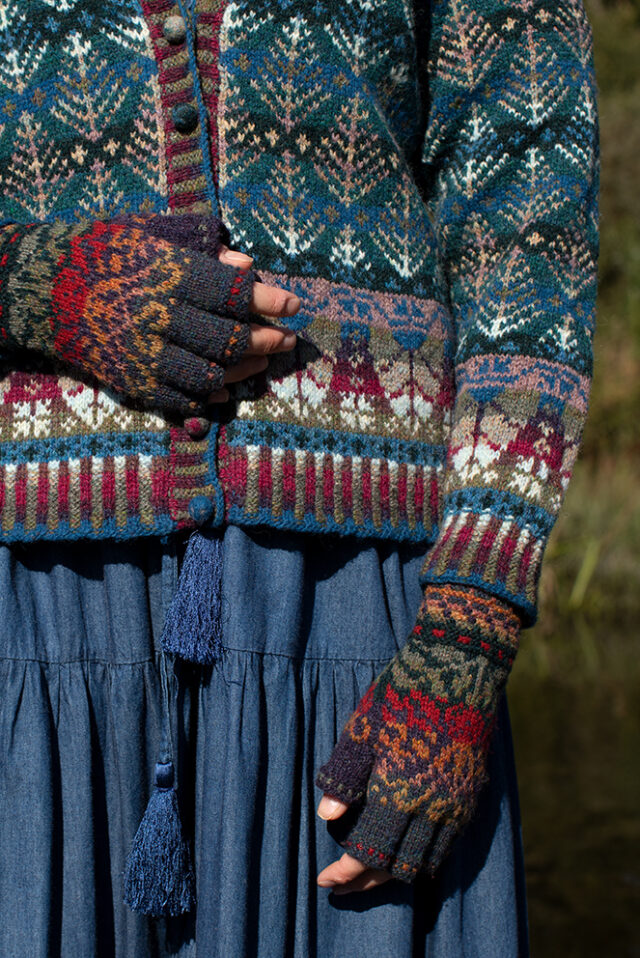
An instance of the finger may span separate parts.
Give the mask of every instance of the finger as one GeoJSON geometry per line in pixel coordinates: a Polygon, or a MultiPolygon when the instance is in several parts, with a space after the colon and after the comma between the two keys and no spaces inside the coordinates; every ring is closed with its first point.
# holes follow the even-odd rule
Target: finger
{"type": "Polygon", "coordinates": [[[350,807],[345,803],[337,799],[325,794],[318,805],[317,812],[318,816],[324,820],[332,820],[340,817],[350,807]]]}
{"type": "Polygon", "coordinates": [[[253,262],[253,257],[239,251],[231,250],[222,243],[218,255],[219,260],[230,265],[242,268],[249,268],[253,262]]]}
{"type": "Polygon", "coordinates": [[[195,397],[208,395],[215,392],[222,387],[224,375],[221,367],[179,347],[167,343],[162,354],[162,365],[159,371],[159,377],[161,381],[186,393],[192,393],[195,397]]]}
{"type": "Polygon", "coordinates": [[[245,355],[262,355],[283,352],[294,348],[296,341],[296,335],[292,331],[250,324],[250,333],[245,355]]]}
{"type": "Polygon", "coordinates": [[[253,286],[252,296],[249,306],[251,311],[271,316],[292,316],[298,311],[301,302],[299,297],[289,291],[279,287],[269,285],[256,281],[253,286]]]}
{"type": "Polygon", "coordinates": [[[317,884],[322,887],[332,887],[336,885],[342,885],[352,881],[368,870],[367,866],[345,853],[339,860],[332,863],[319,874],[317,880],[317,884]]]}
{"type": "Polygon", "coordinates": [[[172,343],[196,355],[224,365],[230,365],[242,358],[249,341],[249,328],[247,323],[212,314],[199,309],[187,303],[179,303],[174,308],[167,337],[172,343]]]}
{"type": "MultiPolygon", "coordinates": [[[[256,281],[253,290],[253,295],[250,307],[251,311],[274,316],[290,316],[296,313],[300,305],[299,297],[279,287],[270,286],[256,281]]],[[[253,262],[253,257],[238,251],[231,250],[222,243],[218,257],[221,261],[238,268],[249,268],[253,262]]]]}
{"type": "Polygon", "coordinates": [[[346,884],[334,886],[334,894],[339,895],[345,895],[354,892],[360,892],[368,890],[383,884],[390,880],[392,876],[388,872],[384,872],[380,870],[368,868],[364,873],[346,884]]]}
{"type": "Polygon", "coordinates": [[[196,399],[188,396],[175,389],[161,382],[158,386],[157,392],[151,405],[155,408],[165,409],[186,416],[200,416],[204,411],[204,403],[200,402],[196,399]]]}
{"type": "Polygon", "coordinates": [[[238,364],[228,369],[225,374],[224,379],[224,384],[229,384],[241,381],[245,379],[263,372],[268,366],[268,361],[266,357],[258,356],[241,360],[238,364]]]}
{"type": "Polygon", "coordinates": [[[225,388],[223,388],[212,394],[207,398],[207,402],[212,404],[215,403],[223,403],[228,401],[230,396],[229,391],[225,388]]]}

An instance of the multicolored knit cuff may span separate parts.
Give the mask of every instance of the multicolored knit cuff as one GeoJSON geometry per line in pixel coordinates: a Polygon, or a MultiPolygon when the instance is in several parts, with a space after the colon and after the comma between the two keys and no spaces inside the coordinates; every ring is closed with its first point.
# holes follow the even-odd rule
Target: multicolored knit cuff
{"type": "Polygon", "coordinates": [[[444,585],[448,583],[481,589],[517,608],[525,628],[534,625],[537,614],[537,592],[544,549],[552,524],[541,529],[539,517],[511,516],[504,518],[492,511],[476,512],[464,510],[445,514],[438,538],[430,549],[421,572],[421,584],[444,585]]]}
{"type": "Polygon", "coordinates": [[[424,589],[424,596],[410,640],[419,639],[431,650],[438,645],[457,649],[472,657],[480,656],[496,667],[511,669],[518,649],[521,625],[520,618],[513,607],[482,589],[454,585],[443,586],[427,585],[424,589]]]}
{"type": "Polygon", "coordinates": [[[325,792],[359,809],[345,820],[350,824],[338,840],[351,855],[371,866],[386,869],[396,877],[410,882],[420,870],[435,872],[457,834],[471,818],[486,777],[486,759],[499,702],[518,648],[520,621],[514,610],[494,597],[478,590],[449,586],[441,588],[428,586],[415,626],[407,642],[366,693],[347,724],[329,761],[320,769],[315,783],[325,792]]]}

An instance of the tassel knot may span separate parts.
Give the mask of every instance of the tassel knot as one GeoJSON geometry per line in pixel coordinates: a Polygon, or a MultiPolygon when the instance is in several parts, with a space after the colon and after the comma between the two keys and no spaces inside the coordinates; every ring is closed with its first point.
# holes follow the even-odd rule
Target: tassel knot
{"type": "Polygon", "coordinates": [[[174,774],[174,767],[172,761],[166,761],[162,762],[157,762],[155,769],[155,783],[157,788],[162,789],[169,789],[173,787],[175,775],[174,774]]]}

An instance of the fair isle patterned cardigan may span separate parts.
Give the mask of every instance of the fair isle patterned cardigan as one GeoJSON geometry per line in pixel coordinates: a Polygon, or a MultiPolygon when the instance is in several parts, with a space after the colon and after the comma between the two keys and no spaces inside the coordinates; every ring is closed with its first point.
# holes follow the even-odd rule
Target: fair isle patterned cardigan
{"type": "MultiPolygon", "coordinates": [[[[512,602],[528,623],[534,620],[542,554],[571,476],[586,416],[592,367],[597,241],[597,129],[590,29],[580,0],[344,0],[178,0],[6,0],[0,7],[0,220],[5,223],[107,218],[122,212],[214,212],[228,225],[234,247],[253,254],[261,279],[295,290],[303,304],[291,324],[300,338],[295,354],[274,358],[267,374],[238,386],[232,408],[215,423],[173,423],[37,363],[21,367],[8,355],[0,382],[0,515],[3,541],[159,535],[193,527],[196,519],[425,543],[424,582],[471,584],[512,602]],[[172,108],[186,102],[199,111],[196,129],[185,134],[174,127],[172,108]],[[179,15],[186,21],[186,38],[173,37],[165,21],[179,15]]],[[[12,278],[0,261],[0,285],[12,278]]]]}

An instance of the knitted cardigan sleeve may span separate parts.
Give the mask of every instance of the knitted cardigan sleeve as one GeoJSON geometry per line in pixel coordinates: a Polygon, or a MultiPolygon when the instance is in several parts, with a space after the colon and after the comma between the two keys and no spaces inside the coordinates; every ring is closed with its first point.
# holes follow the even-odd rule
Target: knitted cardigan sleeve
{"type": "Polygon", "coordinates": [[[487,0],[481,4],[439,0],[434,5],[426,53],[429,107],[422,157],[428,197],[448,283],[457,339],[455,358],[456,397],[443,491],[443,513],[437,538],[423,566],[424,583],[456,583],[479,587],[514,605],[527,625],[535,621],[537,588],[543,552],[569,482],[585,422],[592,370],[597,248],[598,138],[591,32],[581,0],[487,0]]]}
{"type": "Polygon", "coordinates": [[[569,481],[585,421],[592,365],[597,245],[598,148],[590,29],[579,0],[487,0],[483,4],[438,0],[433,4],[427,63],[429,113],[422,162],[457,334],[455,361],[456,392],[440,529],[423,567],[424,599],[409,640],[372,685],[349,720],[328,762],[318,771],[317,786],[355,808],[333,825],[337,839],[354,858],[409,882],[421,871],[434,872],[471,816],[486,778],[486,761],[499,702],[518,648],[520,627],[535,619],[537,586],[543,551],[569,481]]]}
{"type": "Polygon", "coordinates": [[[4,223],[0,228],[0,351],[5,361],[11,362],[25,352],[58,363],[81,377],[90,377],[130,401],[180,414],[203,412],[208,395],[222,386],[225,368],[240,360],[249,339],[248,310],[255,273],[223,264],[216,257],[227,232],[219,218],[200,215],[124,215],[107,221],[89,220],[76,223],[4,223]]]}

